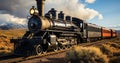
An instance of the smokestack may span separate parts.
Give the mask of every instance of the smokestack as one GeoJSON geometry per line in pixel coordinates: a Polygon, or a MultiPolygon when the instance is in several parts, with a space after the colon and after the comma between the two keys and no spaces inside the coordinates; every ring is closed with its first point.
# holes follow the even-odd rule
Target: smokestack
{"type": "Polygon", "coordinates": [[[44,4],[45,0],[36,0],[37,2],[37,7],[39,12],[39,16],[44,16],[44,4]]]}
{"type": "Polygon", "coordinates": [[[64,20],[64,14],[61,10],[60,13],[58,15],[58,19],[60,20],[64,20]]]}
{"type": "Polygon", "coordinates": [[[71,16],[66,16],[66,20],[69,21],[71,21],[71,16]]]}

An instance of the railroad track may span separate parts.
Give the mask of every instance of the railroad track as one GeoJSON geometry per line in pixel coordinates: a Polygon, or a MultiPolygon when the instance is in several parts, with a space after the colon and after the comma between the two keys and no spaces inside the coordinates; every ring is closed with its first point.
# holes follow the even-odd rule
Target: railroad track
{"type": "MultiPolygon", "coordinates": [[[[6,56],[2,57],[0,57],[0,63],[15,63],[24,61],[33,59],[37,58],[41,58],[47,56],[57,54],[68,51],[69,50],[71,49],[69,48],[67,49],[65,49],[54,52],[54,51],[43,54],[35,56],[24,57],[13,55],[6,56]]],[[[84,46],[82,47],[90,46],[98,44],[99,45],[100,44],[104,44],[108,42],[100,41],[96,41],[98,42],[87,43],[83,43],[76,46],[84,46]]]]}
{"type": "Polygon", "coordinates": [[[0,57],[0,63],[10,63],[17,62],[23,59],[24,57],[17,56],[12,54],[13,55],[3,56],[5,57],[0,57]]]}
{"type": "Polygon", "coordinates": [[[64,50],[55,51],[57,52],[51,51],[53,52],[44,53],[40,55],[33,56],[25,57],[20,56],[12,55],[1,57],[0,58],[0,63],[15,63],[24,61],[36,58],[39,58],[47,56],[56,54],[64,52],[70,50],[68,49],[62,49],[64,50]]]}

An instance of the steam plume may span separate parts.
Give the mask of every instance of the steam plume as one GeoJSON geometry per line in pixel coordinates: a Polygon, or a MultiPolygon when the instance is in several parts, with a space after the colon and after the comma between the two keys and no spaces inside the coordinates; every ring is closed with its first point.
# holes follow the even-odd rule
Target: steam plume
{"type": "MultiPolygon", "coordinates": [[[[46,0],[46,10],[50,9],[52,7],[58,9],[56,10],[60,10],[65,11],[63,12],[67,14],[68,15],[69,15],[73,16],[78,17],[84,20],[90,20],[97,16],[99,20],[100,19],[104,19],[103,18],[102,14],[101,14],[97,11],[93,9],[87,8],[86,9],[86,4],[82,4],[82,3],[78,1],[80,0],[46,0]]],[[[90,3],[94,3],[96,1],[94,0],[86,0],[86,2],[90,3]]]]}

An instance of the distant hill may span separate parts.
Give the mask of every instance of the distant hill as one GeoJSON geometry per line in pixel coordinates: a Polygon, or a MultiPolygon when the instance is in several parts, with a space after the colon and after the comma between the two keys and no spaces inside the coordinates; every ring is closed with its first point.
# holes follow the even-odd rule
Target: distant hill
{"type": "Polygon", "coordinates": [[[27,28],[27,25],[17,24],[9,23],[4,24],[0,25],[0,30],[5,30],[14,29],[27,28]]]}

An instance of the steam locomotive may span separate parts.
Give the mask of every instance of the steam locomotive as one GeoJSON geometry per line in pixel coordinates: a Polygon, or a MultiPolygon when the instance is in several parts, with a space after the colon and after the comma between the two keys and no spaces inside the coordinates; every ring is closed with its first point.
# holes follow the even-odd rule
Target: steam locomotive
{"type": "Polygon", "coordinates": [[[81,43],[93,40],[98,40],[102,39],[107,38],[117,37],[117,32],[115,30],[109,29],[95,25],[96,24],[87,23],[84,21],[78,18],[69,16],[64,17],[64,14],[62,11],[58,14],[58,20],[56,17],[56,11],[53,7],[48,13],[46,13],[44,17],[44,4],[45,0],[36,0],[37,4],[37,9],[33,6],[30,10],[31,17],[29,19],[28,23],[28,27],[29,31],[26,31],[22,38],[16,39],[11,39],[11,42],[14,43],[14,52],[15,54],[19,54],[38,55],[49,50],[53,50],[56,51],[60,49],[71,47],[72,45],[76,45],[81,43]],[[65,20],[64,18],[65,17],[65,20]]]}

